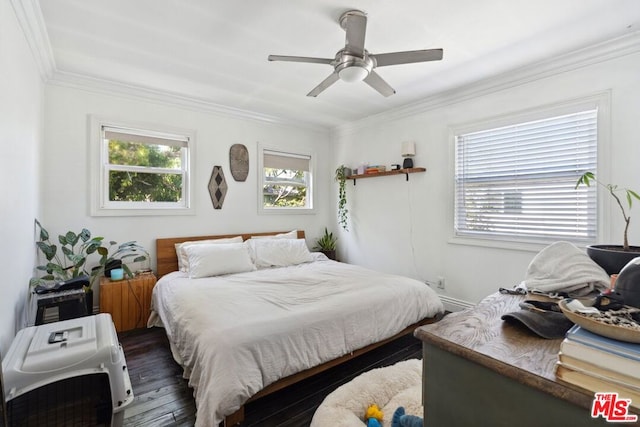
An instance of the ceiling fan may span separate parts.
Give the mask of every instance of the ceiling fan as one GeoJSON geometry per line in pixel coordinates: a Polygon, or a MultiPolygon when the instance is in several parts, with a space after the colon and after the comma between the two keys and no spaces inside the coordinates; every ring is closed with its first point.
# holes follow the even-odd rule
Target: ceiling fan
{"type": "Polygon", "coordinates": [[[370,54],[364,47],[367,19],[366,14],[359,10],[349,10],[341,15],[339,22],[340,26],[346,31],[346,40],[345,47],[337,52],[334,58],[322,58],[274,55],[269,55],[268,61],[282,61],[327,64],[334,67],[334,72],[306,95],[315,97],[340,79],[346,82],[363,81],[387,98],[396,92],[373,70],[377,67],[392,65],[441,60],[443,56],[443,49],[432,49],[376,54],[370,54]]]}

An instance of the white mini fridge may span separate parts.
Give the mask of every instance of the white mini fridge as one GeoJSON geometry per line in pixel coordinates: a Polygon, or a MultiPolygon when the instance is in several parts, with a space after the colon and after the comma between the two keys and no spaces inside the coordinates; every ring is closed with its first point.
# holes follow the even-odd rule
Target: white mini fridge
{"type": "Polygon", "coordinates": [[[100,425],[117,427],[122,425],[125,408],[133,401],[134,397],[124,353],[118,339],[110,314],[99,314],[25,328],[18,332],[2,363],[5,395],[10,426],[77,426],[100,425]]]}

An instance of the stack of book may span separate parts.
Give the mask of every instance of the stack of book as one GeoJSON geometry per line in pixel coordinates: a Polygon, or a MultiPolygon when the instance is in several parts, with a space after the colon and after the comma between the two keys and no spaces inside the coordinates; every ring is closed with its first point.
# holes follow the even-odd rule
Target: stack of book
{"type": "Polygon", "coordinates": [[[575,324],[567,333],[560,347],[559,359],[556,365],[556,377],[561,381],[569,383],[594,393],[599,392],[616,392],[622,398],[631,399],[631,406],[640,410],[640,344],[629,343],[609,338],[592,333],[575,324]]]}

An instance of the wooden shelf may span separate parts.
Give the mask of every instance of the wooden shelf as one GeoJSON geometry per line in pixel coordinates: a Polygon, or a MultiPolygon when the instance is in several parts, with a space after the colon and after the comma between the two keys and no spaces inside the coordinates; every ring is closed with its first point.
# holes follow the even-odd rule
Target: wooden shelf
{"type": "Polygon", "coordinates": [[[398,175],[402,174],[406,176],[406,181],[410,180],[409,179],[409,174],[416,173],[426,172],[426,168],[409,168],[405,169],[401,169],[375,173],[370,173],[351,175],[346,177],[346,179],[353,180],[355,186],[355,184],[357,179],[370,178],[383,176],[398,175]]]}

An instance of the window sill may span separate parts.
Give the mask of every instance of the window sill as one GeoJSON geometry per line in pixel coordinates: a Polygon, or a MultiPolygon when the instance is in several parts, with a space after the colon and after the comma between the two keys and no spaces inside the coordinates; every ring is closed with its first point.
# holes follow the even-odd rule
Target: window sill
{"type": "Polygon", "coordinates": [[[270,215],[304,215],[315,214],[316,210],[312,208],[303,208],[305,209],[299,208],[259,208],[258,211],[259,214],[270,215]]]}
{"type": "Polygon", "coordinates": [[[137,209],[133,208],[129,209],[114,209],[94,208],[91,212],[91,216],[98,217],[115,217],[138,216],[184,216],[195,215],[195,208],[166,208],[144,209],[137,209]]]}
{"type": "MultiPolygon", "coordinates": [[[[536,253],[552,243],[552,241],[546,242],[536,242],[516,241],[492,239],[488,239],[464,237],[453,237],[448,240],[449,244],[469,246],[474,246],[488,248],[502,249],[536,253]]],[[[587,243],[582,242],[571,242],[582,249],[587,243]]]]}

